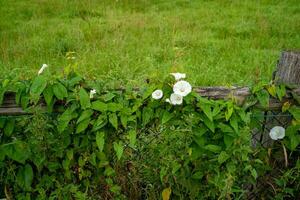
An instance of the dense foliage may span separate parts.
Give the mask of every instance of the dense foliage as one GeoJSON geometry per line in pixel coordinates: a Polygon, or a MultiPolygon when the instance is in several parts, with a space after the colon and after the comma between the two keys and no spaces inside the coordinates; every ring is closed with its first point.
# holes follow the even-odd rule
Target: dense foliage
{"type": "Polygon", "coordinates": [[[252,149],[251,138],[251,129],[262,127],[253,120],[255,114],[263,113],[254,106],[257,102],[267,107],[270,97],[281,99],[285,96],[286,90],[284,86],[264,85],[253,87],[253,94],[243,106],[238,106],[235,99],[229,100],[211,100],[201,97],[193,91],[183,99],[183,105],[175,105],[165,102],[165,97],[171,94],[174,80],[170,78],[161,84],[154,84],[138,90],[131,88],[125,88],[121,90],[104,90],[100,83],[87,81],[71,71],[66,78],[56,78],[47,73],[43,73],[31,81],[17,81],[3,80],[0,89],[0,105],[7,90],[16,92],[16,103],[34,114],[17,117],[0,116],[0,196],[9,199],[166,199],[244,199],[252,190],[260,197],[282,199],[287,197],[294,198],[299,197],[300,185],[299,136],[300,120],[300,108],[287,102],[283,105],[282,112],[291,113],[294,119],[286,130],[286,138],[275,142],[272,150],[258,146],[252,149]],[[150,96],[155,89],[163,89],[164,97],[158,101],[150,96]],[[90,96],[89,91],[96,88],[97,93],[90,96]]]}

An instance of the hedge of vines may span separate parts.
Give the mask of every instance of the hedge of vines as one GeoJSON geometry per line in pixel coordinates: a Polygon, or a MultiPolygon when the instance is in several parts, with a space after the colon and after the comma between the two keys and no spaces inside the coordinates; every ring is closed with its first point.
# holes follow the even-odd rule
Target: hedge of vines
{"type": "Polygon", "coordinates": [[[32,80],[20,81],[2,80],[0,87],[0,104],[2,104],[4,94],[8,91],[16,92],[16,103],[33,114],[22,116],[0,116],[0,198],[15,199],[182,199],[245,199],[251,193],[255,193],[258,198],[273,199],[298,198],[300,189],[300,147],[300,107],[286,102],[282,109],[282,113],[290,113],[294,119],[287,128],[283,139],[275,141],[272,148],[251,147],[251,130],[262,126],[255,123],[254,116],[264,113],[255,106],[256,102],[267,107],[270,97],[282,100],[286,93],[286,87],[269,84],[253,87],[253,94],[242,107],[237,105],[234,100],[211,100],[204,98],[193,92],[185,96],[181,105],[173,105],[165,101],[173,91],[174,81],[171,77],[159,84],[150,84],[138,90],[127,88],[120,90],[104,90],[98,82],[87,81],[72,71],[64,78],[58,78],[46,73],[41,74],[32,80]],[[155,89],[161,89],[165,95],[160,99],[153,99],[151,95],[155,89]],[[46,107],[42,107],[43,101],[46,107]]]}

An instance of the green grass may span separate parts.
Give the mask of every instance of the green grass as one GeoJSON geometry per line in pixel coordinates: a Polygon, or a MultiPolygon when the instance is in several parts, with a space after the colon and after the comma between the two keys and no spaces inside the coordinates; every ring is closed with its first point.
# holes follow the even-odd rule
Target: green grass
{"type": "Polygon", "coordinates": [[[171,72],[186,72],[193,85],[205,85],[250,84],[259,80],[269,80],[281,51],[285,49],[300,49],[300,5],[298,0],[271,0],[257,1],[253,0],[227,1],[173,0],[66,0],[0,0],[0,78],[12,74],[18,78],[23,79],[29,78],[35,75],[43,63],[47,63],[55,73],[61,73],[68,62],[65,57],[66,52],[75,50],[80,73],[86,77],[104,80],[111,84],[141,84],[148,78],[159,80],[171,72]]]}

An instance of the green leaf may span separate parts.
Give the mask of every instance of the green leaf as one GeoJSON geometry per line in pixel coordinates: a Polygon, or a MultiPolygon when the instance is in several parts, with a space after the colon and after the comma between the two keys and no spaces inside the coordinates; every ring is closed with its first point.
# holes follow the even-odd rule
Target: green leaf
{"type": "Polygon", "coordinates": [[[278,97],[281,102],[282,100],[282,99],[286,94],[286,89],[284,85],[279,85],[281,86],[277,86],[276,89],[277,97],[278,97]]]}
{"type": "Polygon", "coordinates": [[[288,139],[289,143],[288,148],[292,151],[294,151],[300,143],[300,134],[299,136],[298,131],[300,131],[300,125],[293,125],[289,126],[286,130],[286,136],[289,140],[288,139]]]}
{"type": "Polygon", "coordinates": [[[107,109],[112,112],[116,112],[121,110],[123,107],[121,104],[113,103],[108,103],[107,105],[107,109]]]}
{"type": "Polygon", "coordinates": [[[110,188],[110,190],[112,193],[119,194],[122,188],[118,185],[112,185],[110,188]]]}
{"type": "Polygon", "coordinates": [[[73,74],[76,76],[71,77],[67,77],[69,78],[68,82],[68,86],[73,87],[81,82],[79,81],[82,81],[82,77],[77,75],[78,74],[73,74]]]}
{"type": "Polygon", "coordinates": [[[223,163],[231,157],[224,151],[223,151],[219,154],[218,159],[218,161],[221,165],[223,163]]]}
{"type": "Polygon", "coordinates": [[[76,129],[76,133],[80,133],[86,130],[87,129],[91,119],[90,118],[90,117],[82,121],[77,125],[76,129]]]}
{"type": "Polygon", "coordinates": [[[127,115],[123,114],[121,114],[120,117],[121,123],[124,128],[126,128],[127,127],[128,117],[127,115]]]}
{"type": "Polygon", "coordinates": [[[17,183],[18,183],[20,187],[24,188],[26,191],[30,191],[31,190],[31,186],[33,179],[33,172],[32,167],[28,164],[27,164],[23,167],[19,168],[17,175],[17,183]]]}
{"type": "Polygon", "coordinates": [[[292,135],[289,137],[290,141],[290,150],[292,151],[296,150],[296,149],[300,143],[300,135],[292,135]]]}
{"type": "Polygon", "coordinates": [[[108,93],[106,94],[101,96],[102,99],[106,102],[112,100],[116,95],[112,93],[108,93]]]}
{"type": "Polygon", "coordinates": [[[116,172],[115,171],[112,167],[109,166],[105,168],[104,175],[107,176],[114,176],[116,172]]]}
{"type": "Polygon", "coordinates": [[[210,120],[205,116],[204,115],[202,119],[204,123],[212,132],[215,132],[215,127],[214,122],[210,120]]]}
{"type": "Polygon", "coordinates": [[[47,81],[45,77],[43,76],[37,76],[33,81],[33,82],[30,89],[30,94],[33,96],[40,96],[42,92],[43,92],[47,85],[47,81]]]}
{"type": "Polygon", "coordinates": [[[221,111],[222,107],[220,106],[214,105],[212,113],[214,117],[218,115],[221,111]]]}
{"type": "Polygon", "coordinates": [[[96,135],[96,142],[98,149],[99,147],[100,152],[102,152],[104,148],[105,140],[104,136],[105,136],[104,132],[98,132],[96,135]]]}
{"type": "Polygon", "coordinates": [[[27,159],[31,156],[31,153],[29,148],[27,144],[23,142],[19,141],[15,141],[14,143],[10,143],[2,146],[2,149],[9,158],[18,162],[24,164],[27,159]]]}
{"type": "Polygon", "coordinates": [[[293,116],[296,120],[300,120],[300,108],[296,106],[291,106],[293,107],[290,107],[289,111],[293,116]]]}
{"type": "Polygon", "coordinates": [[[74,103],[73,105],[66,109],[64,113],[60,116],[58,118],[58,124],[57,128],[59,133],[62,133],[67,127],[70,121],[78,116],[78,115],[75,111],[77,107],[74,103]]]}
{"type": "Polygon", "coordinates": [[[218,128],[220,128],[222,132],[227,133],[232,133],[235,131],[228,125],[220,122],[218,125],[218,128]]]}
{"type": "Polygon", "coordinates": [[[181,168],[181,164],[180,164],[175,161],[175,162],[172,163],[172,173],[174,176],[176,172],[181,168]]]}
{"type": "Polygon", "coordinates": [[[146,88],[144,88],[142,95],[142,99],[145,99],[149,97],[155,89],[155,87],[153,86],[149,86],[151,87],[147,86],[146,88]]]}
{"type": "Polygon", "coordinates": [[[142,112],[142,116],[143,126],[147,125],[150,121],[153,115],[153,110],[150,108],[145,107],[142,112]]]}
{"type": "Polygon", "coordinates": [[[5,88],[9,85],[10,81],[9,79],[6,79],[2,81],[2,87],[5,88]]]}
{"type": "Polygon", "coordinates": [[[216,145],[207,145],[203,148],[205,149],[215,153],[219,153],[221,151],[221,147],[216,145]]]}
{"type": "Polygon", "coordinates": [[[111,113],[109,116],[109,121],[115,129],[118,129],[118,119],[116,113],[111,113]]]}
{"type": "Polygon", "coordinates": [[[67,150],[67,153],[66,153],[68,160],[72,160],[73,159],[74,153],[73,149],[71,149],[67,150]]]}
{"type": "Polygon", "coordinates": [[[193,179],[197,180],[201,180],[203,176],[204,175],[202,171],[199,171],[195,173],[190,177],[193,179]]]}
{"type": "Polygon", "coordinates": [[[137,135],[135,130],[131,130],[131,132],[130,130],[128,135],[129,141],[129,146],[133,148],[135,148],[136,141],[136,137],[137,135]]]}
{"type": "Polygon", "coordinates": [[[250,168],[251,175],[255,178],[253,179],[257,179],[258,176],[256,170],[254,168],[250,168]]]}
{"type": "Polygon", "coordinates": [[[89,109],[85,110],[81,113],[81,114],[78,120],[77,119],[77,124],[81,122],[86,119],[90,118],[92,116],[93,112],[93,110],[89,109]]]}
{"type": "Polygon", "coordinates": [[[48,106],[52,105],[53,97],[54,95],[53,90],[51,85],[49,85],[43,92],[43,94],[45,101],[48,106]]]}
{"type": "Polygon", "coordinates": [[[204,113],[210,121],[213,121],[213,114],[212,109],[210,104],[205,103],[201,101],[198,103],[198,104],[203,111],[204,113]]]}
{"type": "Polygon", "coordinates": [[[96,167],[97,165],[96,156],[97,155],[93,152],[90,157],[89,161],[92,165],[96,167]]]}
{"type": "Polygon", "coordinates": [[[104,127],[107,123],[108,122],[107,117],[107,115],[100,115],[97,119],[95,122],[94,120],[93,127],[92,131],[95,132],[99,130],[104,127]]]}
{"type": "Polygon", "coordinates": [[[249,112],[247,113],[242,109],[238,111],[238,113],[243,122],[246,122],[244,123],[249,124],[251,120],[250,116],[251,118],[251,113],[249,112]]]}
{"type": "Polygon", "coordinates": [[[25,188],[29,190],[31,187],[31,186],[33,179],[33,171],[31,165],[27,164],[26,164],[24,168],[24,184],[25,188]]]}
{"type": "Polygon", "coordinates": [[[227,105],[227,109],[225,113],[225,117],[226,121],[228,121],[232,115],[233,113],[234,108],[232,103],[231,103],[227,105]]]}
{"type": "Polygon", "coordinates": [[[54,84],[53,87],[53,91],[54,95],[58,98],[56,99],[62,100],[67,97],[68,97],[68,92],[64,85],[58,82],[59,83],[54,84]]]}
{"type": "Polygon", "coordinates": [[[92,109],[97,110],[95,111],[105,112],[109,109],[108,108],[107,104],[100,101],[96,101],[92,102],[92,109]]]}
{"type": "Polygon", "coordinates": [[[174,115],[174,114],[167,111],[167,110],[165,111],[164,112],[162,118],[162,124],[164,124],[168,122],[170,120],[171,120],[174,115]]]}
{"type": "Polygon", "coordinates": [[[89,95],[84,88],[80,88],[79,94],[80,102],[82,109],[86,109],[91,107],[91,105],[89,95]]]}
{"type": "Polygon", "coordinates": [[[120,160],[123,154],[123,145],[121,141],[118,142],[120,143],[114,142],[113,145],[114,149],[116,153],[118,160],[120,160]]]}
{"type": "Polygon", "coordinates": [[[238,119],[236,115],[233,115],[230,120],[230,124],[231,126],[235,131],[237,134],[239,132],[238,123],[238,119]]]}
{"type": "Polygon", "coordinates": [[[226,148],[232,147],[231,146],[233,143],[234,139],[235,138],[229,135],[224,135],[224,142],[226,146],[226,148]]]}
{"type": "Polygon", "coordinates": [[[26,109],[29,103],[30,98],[27,96],[21,96],[21,107],[24,109],[26,109]]]}
{"type": "Polygon", "coordinates": [[[10,137],[12,134],[14,130],[15,126],[15,121],[14,119],[10,119],[6,122],[4,130],[4,134],[8,137],[10,137]]]}
{"type": "Polygon", "coordinates": [[[198,143],[199,148],[200,147],[204,146],[206,141],[206,137],[205,136],[201,136],[195,135],[193,138],[194,141],[197,145],[198,143]]]}
{"type": "Polygon", "coordinates": [[[264,107],[268,107],[269,105],[269,97],[270,99],[269,94],[266,90],[262,90],[257,93],[256,94],[260,104],[264,107]]]}

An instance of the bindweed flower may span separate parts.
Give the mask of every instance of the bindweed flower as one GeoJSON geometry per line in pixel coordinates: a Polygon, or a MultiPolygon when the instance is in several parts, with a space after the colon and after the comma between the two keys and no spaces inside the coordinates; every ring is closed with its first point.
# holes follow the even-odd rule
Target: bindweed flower
{"type": "Polygon", "coordinates": [[[178,80],[186,78],[186,74],[182,73],[169,73],[174,76],[175,80],[178,80]]]}
{"type": "Polygon", "coordinates": [[[42,74],[43,72],[48,66],[47,64],[43,64],[39,71],[38,70],[38,75],[42,74]]]}
{"type": "Polygon", "coordinates": [[[180,95],[175,93],[172,93],[170,97],[170,103],[173,105],[181,105],[183,102],[183,96],[180,95]]]}
{"type": "Polygon", "coordinates": [[[95,93],[96,95],[96,90],[94,89],[92,90],[90,90],[90,98],[91,100],[94,96],[95,93]]]}
{"type": "Polygon", "coordinates": [[[163,91],[161,90],[155,90],[152,94],[152,98],[158,100],[162,98],[163,96],[163,91]]]}
{"type": "Polygon", "coordinates": [[[183,80],[179,81],[176,83],[175,84],[173,87],[173,89],[174,93],[179,95],[183,96],[183,97],[188,95],[192,90],[192,86],[186,81],[183,80]]]}
{"type": "Polygon", "coordinates": [[[283,139],[285,136],[285,129],[283,127],[279,126],[277,126],[273,127],[270,131],[269,136],[272,137],[270,138],[274,140],[283,139]]]}

